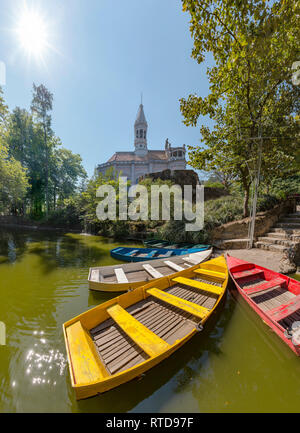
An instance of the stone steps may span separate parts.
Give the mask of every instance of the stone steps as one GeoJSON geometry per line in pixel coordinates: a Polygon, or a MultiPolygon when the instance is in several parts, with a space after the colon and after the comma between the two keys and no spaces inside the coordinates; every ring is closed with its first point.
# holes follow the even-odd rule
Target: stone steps
{"type": "Polygon", "coordinates": [[[286,251],[288,251],[289,248],[285,246],[276,244],[271,244],[260,241],[258,241],[254,244],[256,248],[258,248],[270,251],[282,253],[286,251]]]}
{"type": "Polygon", "coordinates": [[[255,247],[265,250],[282,253],[286,252],[291,249],[296,249],[300,242],[300,212],[295,212],[295,213],[283,216],[265,235],[259,237],[255,243],[255,247]]]}
{"type": "Polygon", "coordinates": [[[279,245],[287,247],[292,247],[297,243],[290,239],[282,239],[278,238],[270,237],[267,235],[263,237],[258,237],[258,241],[266,244],[279,245]]]}
{"type": "Polygon", "coordinates": [[[284,216],[284,218],[291,218],[289,217],[293,218],[295,217],[298,218],[296,217],[300,218],[300,212],[294,212],[296,213],[292,213],[284,216]]]}
{"type": "Polygon", "coordinates": [[[274,227],[270,229],[270,232],[275,233],[279,233],[293,235],[298,235],[300,234],[300,230],[295,229],[291,229],[287,228],[287,229],[276,227],[274,227]]]}
{"type": "Polygon", "coordinates": [[[294,224],[298,225],[299,224],[300,226],[300,218],[296,218],[288,217],[288,216],[286,217],[281,219],[277,222],[281,223],[286,224],[284,223],[290,224],[294,224]]]}
{"type": "Polygon", "coordinates": [[[300,223],[282,223],[278,222],[275,226],[275,228],[279,228],[288,229],[299,230],[300,232],[300,223]]]}
{"type": "Polygon", "coordinates": [[[280,239],[285,240],[285,239],[289,240],[291,235],[288,234],[284,232],[270,232],[264,235],[265,236],[275,239],[280,239]]]}

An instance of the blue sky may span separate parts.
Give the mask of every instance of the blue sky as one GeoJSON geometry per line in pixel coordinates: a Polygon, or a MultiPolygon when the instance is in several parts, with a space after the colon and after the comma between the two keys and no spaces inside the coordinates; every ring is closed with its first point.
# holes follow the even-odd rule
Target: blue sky
{"type": "Polygon", "coordinates": [[[32,95],[32,83],[43,84],[54,94],[53,128],[65,147],[82,156],[84,166],[91,176],[96,164],[104,162],[116,151],[133,150],[134,135],[133,126],[140,101],[140,95],[143,91],[144,110],[148,123],[148,148],[153,149],[163,149],[166,137],[174,145],[199,144],[200,136],[199,128],[185,127],[179,107],[179,99],[193,93],[204,96],[208,93],[208,82],[206,78],[206,64],[199,65],[190,57],[193,43],[189,30],[189,15],[182,12],[181,0],[30,0],[26,2],[30,9],[37,10],[47,24],[49,48],[43,51],[43,61],[26,56],[14,31],[24,8],[25,0],[0,0],[0,29],[1,35],[0,58],[6,65],[6,84],[3,88],[5,97],[10,109],[19,106],[29,109],[32,95]]]}

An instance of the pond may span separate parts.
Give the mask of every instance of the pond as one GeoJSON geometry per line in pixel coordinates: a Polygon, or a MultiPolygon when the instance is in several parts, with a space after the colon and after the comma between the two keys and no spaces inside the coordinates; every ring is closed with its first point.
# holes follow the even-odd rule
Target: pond
{"type": "Polygon", "coordinates": [[[228,292],[225,301],[207,324],[204,331],[196,336],[173,355],[158,366],[147,372],[145,376],[98,396],[77,402],[70,381],[62,330],[62,324],[76,315],[114,296],[89,291],[87,279],[89,267],[117,263],[109,254],[110,249],[120,245],[104,238],[77,234],[9,229],[1,228],[0,233],[0,320],[6,324],[6,346],[0,346],[0,412],[209,412],[299,412],[300,398],[300,361],[294,354],[256,315],[241,298],[236,299],[228,292]]]}

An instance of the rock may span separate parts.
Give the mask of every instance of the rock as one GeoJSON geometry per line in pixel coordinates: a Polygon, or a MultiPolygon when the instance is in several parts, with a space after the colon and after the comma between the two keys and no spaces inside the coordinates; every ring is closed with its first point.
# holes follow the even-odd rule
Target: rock
{"type": "Polygon", "coordinates": [[[297,272],[297,268],[300,264],[300,243],[298,243],[286,250],[283,254],[282,260],[280,261],[280,265],[281,273],[295,273],[297,272]]]}
{"type": "Polygon", "coordinates": [[[279,267],[279,272],[283,274],[289,274],[296,273],[297,269],[297,268],[294,264],[290,262],[288,258],[284,257],[280,260],[279,267]]]}
{"type": "MultiPolygon", "coordinates": [[[[199,182],[198,174],[193,170],[172,170],[168,169],[160,172],[150,173],[143,176],[139,178],[139,181],[146,178],[150,178],[154,180],[160,179],[164,181],[167,180],[171,180],[175,184],[181,186],[182,190],[183,190],[184,185],[192,185],[193,191],[193,202],[195,199],[195,189],[199,182]]],[[[205,201],[218,198],[229,195],[228,191],[224,188],[210,187],[205,187],[204,192],[204,199],[205,201]]]]}

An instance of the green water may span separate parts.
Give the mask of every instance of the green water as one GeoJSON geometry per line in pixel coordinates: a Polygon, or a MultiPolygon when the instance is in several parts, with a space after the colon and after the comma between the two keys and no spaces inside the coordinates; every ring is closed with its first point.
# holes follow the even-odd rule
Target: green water
{"type": "Polygon", "coordinates": [[[6,324],[6,346],[0,346],[0,412],[251,412],[300,412],[300,360],[256,315],[241,298],[236,300],[228,293],[224,303],[213,316],[202,333],[196,336],[171,357],[150,371],[141,379],[133,381],[100,396],[77,402],[71,387],[62,332],[62,323],[113,296],[89,291],[87,282],[88,268],[92,266],[116,263],[109,255],[109,250],[117,245],[98,237],[42,232],[21,231],[1,228],[0,233],[0,320],[6,324]]]}

